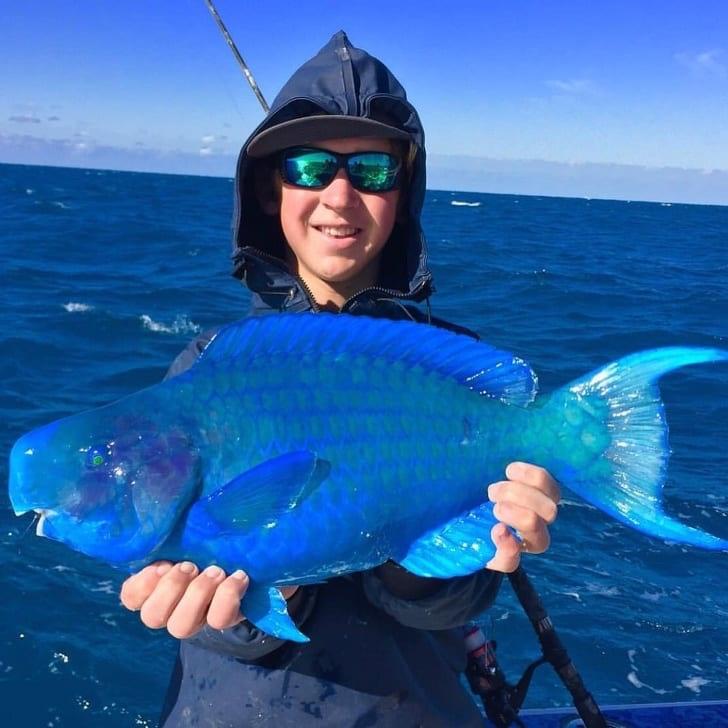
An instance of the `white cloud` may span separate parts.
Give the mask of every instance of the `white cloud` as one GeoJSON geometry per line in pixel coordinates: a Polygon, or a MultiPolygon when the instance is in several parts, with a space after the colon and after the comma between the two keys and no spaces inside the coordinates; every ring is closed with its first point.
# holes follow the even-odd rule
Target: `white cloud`
{"type": "Polygon", "coordinates": [[[713,49],[697,53],[689,53],[683,52],[675,54],[674,58],[679,64],[684,66],[691,70],[694,74],[704,76],[716,76],[722,78],[726,77],[727,71],[726,65],[719,60],[726,54],[720,49],[713,49]]]}
{"type": "Polygon", "coordinates": [[[596,88],[593,82],[588,79],[571,79],[567,80],[549,80],[545,82],[549,87],[561,93],[576,95],[581,94],[590,94],[595,93],[596,88]]]}
{"type": "Polygon", "coordinates": [[[200,148],[199,152],[200,156],[208,156],[212,154],[213,152],[212,148],[208,146],[207,146],[200,148]]]}
{"type": "Polygon", "coordinates": [[[215,135],[206,135],[201,138],[201,143],[204,145],[208,145],[214,142],[216,138],[215,135]]]}
{"type": "Polygon", "coordinates": [[[28,115],[13,115],[9,117],[8,116],[8,120],[16,123],[31,123],[36,124],[41,123],[41,119],[37,117],[28,115]]]}
{"type": "Polygon", "coordinates": [[[95,140],[75,137],[51,139],[25,134],[4,133],[0,130],[0,163],[56,165],[91,168],[211,175],[229,178],[235,173],[236,155],[215,152],[211,149],[207,152],[156,149],[152,147],[131,145],[127,147],[100,144],[95,140]],[[78,148],[85,144],[87,148],[78,148]]]}

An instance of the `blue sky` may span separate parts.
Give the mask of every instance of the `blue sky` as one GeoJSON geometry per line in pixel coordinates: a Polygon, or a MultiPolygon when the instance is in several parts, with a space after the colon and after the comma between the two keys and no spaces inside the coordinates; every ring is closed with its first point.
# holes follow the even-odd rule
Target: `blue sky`
{"type": "MultiPolygon", "coordinates": [[[[257,3],[217,0],[216,5],[269,101],[290,73],[342,27],[354,43],[383,59],[406,86],[425,123],[435,179],[448,158],[462,156],[501,161],[530,160],[568,165],[577,175],[584,164],[650,168],[685,168],[699,174],[728,201],[728,4],[724,1],[565,2],[472,0],[468,2],[347,2],[339,0],[257,3]]],[[[4,0],[0,20],[0,161],[61,164],[231,175],[235,153],[262,113],[202,0],[73,0],[4,0]]],[[[491,192],[494,182],[490,172],[471,184],[491,192]]]]}

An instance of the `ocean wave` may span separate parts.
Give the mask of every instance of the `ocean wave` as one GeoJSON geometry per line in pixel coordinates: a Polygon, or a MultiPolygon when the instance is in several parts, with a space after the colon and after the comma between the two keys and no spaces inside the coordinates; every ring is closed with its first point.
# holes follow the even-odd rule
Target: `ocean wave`
{"type": "Polygon", "coordinates": [[[699,689],[703,686],[708,685],[711,681],[701,677],[696,677],[694,676],[681,680],[681,684],[686,688],[697,694],[700,694],[701,690],[699,689]]]}
{"type": "Polygon", "coordinates": [[[451,200],[450,204],[453,206],[477,207],[481,206],[481,202],[472,202],[457,200],[451,200]]]}
{"type": "Polygon", "coordinates": [[[174,334],[188,334],[200,332],[201,327],[188,319],[186,315],[178,315],[170,325],[155,321],[148,315],[144,314],[139,317],[144,327],[149,330],[154,332],[174,334]]]}
{"type": "Polygon", "coordinates": [[[55,212],[59,210],[68,210],[73,209],[68,205],[62,201],[44,200],[37,200],[37,199],[33,201],[36,206],[42,211],[47,212],[55,212]]]}
{"type": "Polygon", "coordinates": [[[63,304],[63,308],[70,313],[92,311],[94,307],[88,304],[81,303],[77,302],[70,302],[63,304]]]}

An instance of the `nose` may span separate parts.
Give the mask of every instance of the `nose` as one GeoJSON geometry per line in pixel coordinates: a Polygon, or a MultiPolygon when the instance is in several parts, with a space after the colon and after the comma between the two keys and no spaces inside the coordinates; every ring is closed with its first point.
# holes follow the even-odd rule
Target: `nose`
{"type": "Polygon", "coordinates": [[[359,206],[360,200],[359,193],[352,186],[344,170],[340,169],[335,177],[326,188],[321,191],[321,202],[327,207],[334,210],[339,210],[353,208],[359,206]]]}

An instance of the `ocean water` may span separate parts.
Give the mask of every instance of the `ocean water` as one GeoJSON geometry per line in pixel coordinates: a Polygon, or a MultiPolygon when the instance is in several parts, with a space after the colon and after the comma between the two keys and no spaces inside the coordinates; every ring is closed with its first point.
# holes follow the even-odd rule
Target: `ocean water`
{"type": "MultiPolygon", "coordinates": [[[[244,316],[249,302],[244,288],[229,276],[229,224],[232,208],[232,180],[70,169],[0,165],[0,481],[7,482],[7,453],[17,435],[57,417],[105,403],[159,380],[172,358],[197,331],[244,316]]],[[[544,392],[616,357],[647,346],[686,344],[728,347],[728,208],[430,191],[424,217],[438,292],[432,299],[433,312],[476,330],[488,341],[519,353],[536,369],[544,392]]],[[[526,567],[588,688],[603,704],[728,699],[728,554],[703,552],[650,538],[618,525],[566,492],[549,553],[525,558],[526,567]]],[[[174,655],[174,640],[144,627],[119,605],[118,593],[124,574],[35,535],[30,516],[13,516],[3,487],[0,497],[0,694],[4,725],[106,727],[155,725],[174,655]]],[[[663,382],[673,453],[665,495],[666,509],[690,524],[728,538],[728,365],[684,369],[663,382]]],[[[506,585],[490,617],[501,664],[512,681],[539,651],[529,624],[506,585]]],[[[549,667],[541,667],[533,680],[526,707],[568,705],[568,696],[549,667]]]]}

